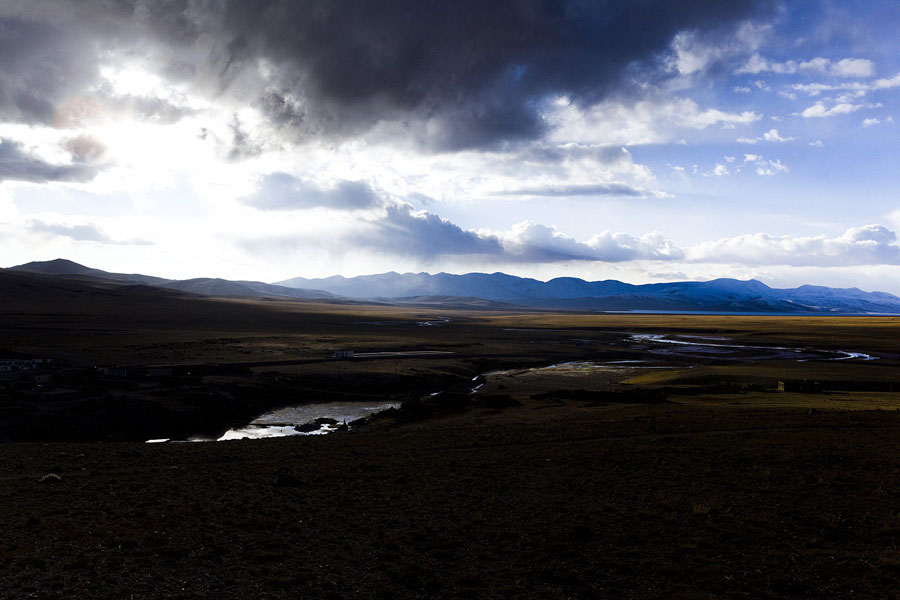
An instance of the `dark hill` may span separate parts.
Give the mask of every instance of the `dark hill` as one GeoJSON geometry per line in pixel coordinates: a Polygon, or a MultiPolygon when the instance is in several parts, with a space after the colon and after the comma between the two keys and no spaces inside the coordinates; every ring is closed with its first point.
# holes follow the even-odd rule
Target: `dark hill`
{"type": "Polygon", "coordinates": [[[187,280],[172,280],[147,275],[114,273],[88,267],[66,259],[54,259],[56,260],[32,262],[10,268],[9,271],[26,272],[53,276],[78,281],[95,286],[124,285],[142,285],[157,286],[200,295],[242,298],[271,298],[324,300],[339,299],[338,295],[320,290],[309,290],[268,284],[255,281],[233,281],[211,278],[199,278],[187,280]]]}
{"type": "Polygon", "coordinates": [[[121,283],[137,283],[151,285],[162,285],[172,280],[140,274],[132,274],[114,273],[88,267],[66,259],[59,258],[48,261],[36,261],[8,268],[9,270],[71,277],[92,278],[121,283]]]}

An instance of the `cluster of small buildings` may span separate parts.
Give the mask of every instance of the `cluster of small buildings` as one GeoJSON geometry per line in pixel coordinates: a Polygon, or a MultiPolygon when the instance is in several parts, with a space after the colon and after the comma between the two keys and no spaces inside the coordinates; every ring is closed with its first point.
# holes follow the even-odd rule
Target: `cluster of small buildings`
{"type": "Polygon", "coordinates": [[[44,358],[15,358],[13,359],[0,359],[0,390],[17,381],[26,381],[33,385],[45,385],[52,382],[54,365],[52,359],[44,358]]]}
{"type": "Polygon", "coordinates": [[[51,367],[52,363],[52,359],[38,358],[32,358],[28,359],[0,359],[0,373],[7,373],[29,371],[47,369],[51,367]]]}
{"type": "Polygon", "coordinates": [[[111,366],[97,366],[97,372],[101,375],[107,377],[124,378],[128,376],[128,370],[124,368],[111,366]]]}

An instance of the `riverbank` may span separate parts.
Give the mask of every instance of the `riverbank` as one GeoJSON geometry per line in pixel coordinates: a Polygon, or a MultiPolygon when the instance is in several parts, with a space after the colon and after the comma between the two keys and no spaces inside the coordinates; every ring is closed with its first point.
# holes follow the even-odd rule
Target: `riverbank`
{"type": "Polygon", "coordinates": [[[900,526],[895,473],[900,472],[900,413],[893,411],[842,411],[714,405],[593,406],[557,400],[501,409],[481,409],[397,427],[370,427],[366,432],[207,444],[7,444],[0,447],[0,588],[3,596],[20,598],[305,597],[628,597],[651,598],[766,597],[890,597],[899,594],[900,526]]]}

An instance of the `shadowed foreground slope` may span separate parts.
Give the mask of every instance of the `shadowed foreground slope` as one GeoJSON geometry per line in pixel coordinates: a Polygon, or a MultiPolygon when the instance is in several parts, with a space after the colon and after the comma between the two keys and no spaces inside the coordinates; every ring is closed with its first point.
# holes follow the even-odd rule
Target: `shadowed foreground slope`
{"type": "Polygon", "coordinates": [[[255,442],[166,445],[6,445],[0,463],[0,591],[4,597],[224,598],[557,597],[711,598],[716,597],[896,597],[900,547],[896,476],[900,468],[900,416],[893,412],[758,411],[725,407],[703,409],[667,406],[580,409],[527,406],[385,431],[255,442]],[[62,478],[40,481],[51,470],[62,478]]]}

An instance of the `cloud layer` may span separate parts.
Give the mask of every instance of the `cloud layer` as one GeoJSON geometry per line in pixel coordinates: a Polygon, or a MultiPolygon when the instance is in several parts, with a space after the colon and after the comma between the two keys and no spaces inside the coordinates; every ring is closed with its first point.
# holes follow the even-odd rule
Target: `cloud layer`
{"type": "Polygon", "coordinates": [[[101,244],[126,245],[153,245],[148,241],[139,239],[131,240],[116,240],[110,237],[103,229],[92,223],[73,224],[59,223],[50,223],[36,219],[28,221],[27,226],[28,231],[46,236],[67,238],[77,242],[93,242],[101,244]]]}
{"type": "Polygon", "coordinates": [[[52,164],[37,156],[28,152],[21,143],[4,137],[0,142],[0,181],[8,180],[38,183],[44,183],[52,181],[87,181],[96,175],[97,169],[91,165],[78,163],[74,164],[52,164]]]}
{"type": "Polygon", "coordinates": [[[183,81],[208,96],[224,94],[257,107],[276,128],[294,140],[359,134],[386,120],[412,125],[425,144],[444,149],[490,146],[502,141],[537,138],[547,130],[539,106],[548,98],[563,95],[585,107],[625,88],[624,74],[641,62],[648,73],[679,31],[705,32],[708,37],[722,36],[747,18],[771,13],[771,0],[689,0],[675,4],[661,0],[628,3],[524,0],[499,0],[489,3],[403,0],[386,4],[349,0],[267,0],[220,3],[180,0],[121,0],[115,3],[11,2],[0,11],[0,53],[5,63],[0,79],[0,117],[21,122],[51,122],[68,116],[60,113],[60,104],[92,87],[95,95],[104,50],[141,54],[173,82],[183,81]]]}
{"type": "Polygon", "coordinates": [[[252,195],[242,199],[243,203],[262,210],[296,210],[322,207],[339,210],[349,210],[370,208],[380,204],[381,200],[367,183],[362,182],[341,180],[328,187],[321,187],[311,182],[301,180],[287,173],[278,172],[265,175],[261,178],[259,189],[252,195]]]}
{"type": "Polygon", "coordinates": [[[230,3],[221,25],[228,39],[222,72],[225,78],[237,76],[238,71],[261,59],[277,68],[277,75],[267,79],[262,104],[271,117],[299,132],[359,132],[380,120],[413,119],[423,122],[428,143],[444,148],[477,147],[503,140],[535,138],[544,130],[536,105],[549,96],[564,95],[580,103],[593,104],[620,86],[622,73],[634,62],[653,58],[680,30],[711,30],[730,24],[769,8],[768,3],[740,0],[723,4],[712,0],[692,0],[675,4],[664,1],[630,3],[558,1],[552,2],[500,0],[486,4],[437,0],[424,5],[416,0],[403,0],[386,5],[348,0],[326,2],[267,0],[252,3],[230,3]]]}
{"type": "Polygon", "coordinates": [[[771,61],[764,58],[758,53],[754,53],[743,66],[736,70],[736,74],[749,74],[772,73],[779,74],[816,73],[839,77],[871,77],[875,71],[874,63],[870,59],[858,58],[846,58],[835,60],[819,57],[808,60],[790,60],[783,62],[771,61]]]}
{"type": "Polygon", "coordinates": [[[830,238],[824,235],[807,237],[783,236],[774,236],[762,233],[735,237],[699,244],[688,251],[687,256],[693,261],[735,263],[753,265],[829,266],[900,265],[900,246],[896,245],[897,237],[894,232],[881,225],[868,225],[849,229],[841,236],[830,238]]]}

